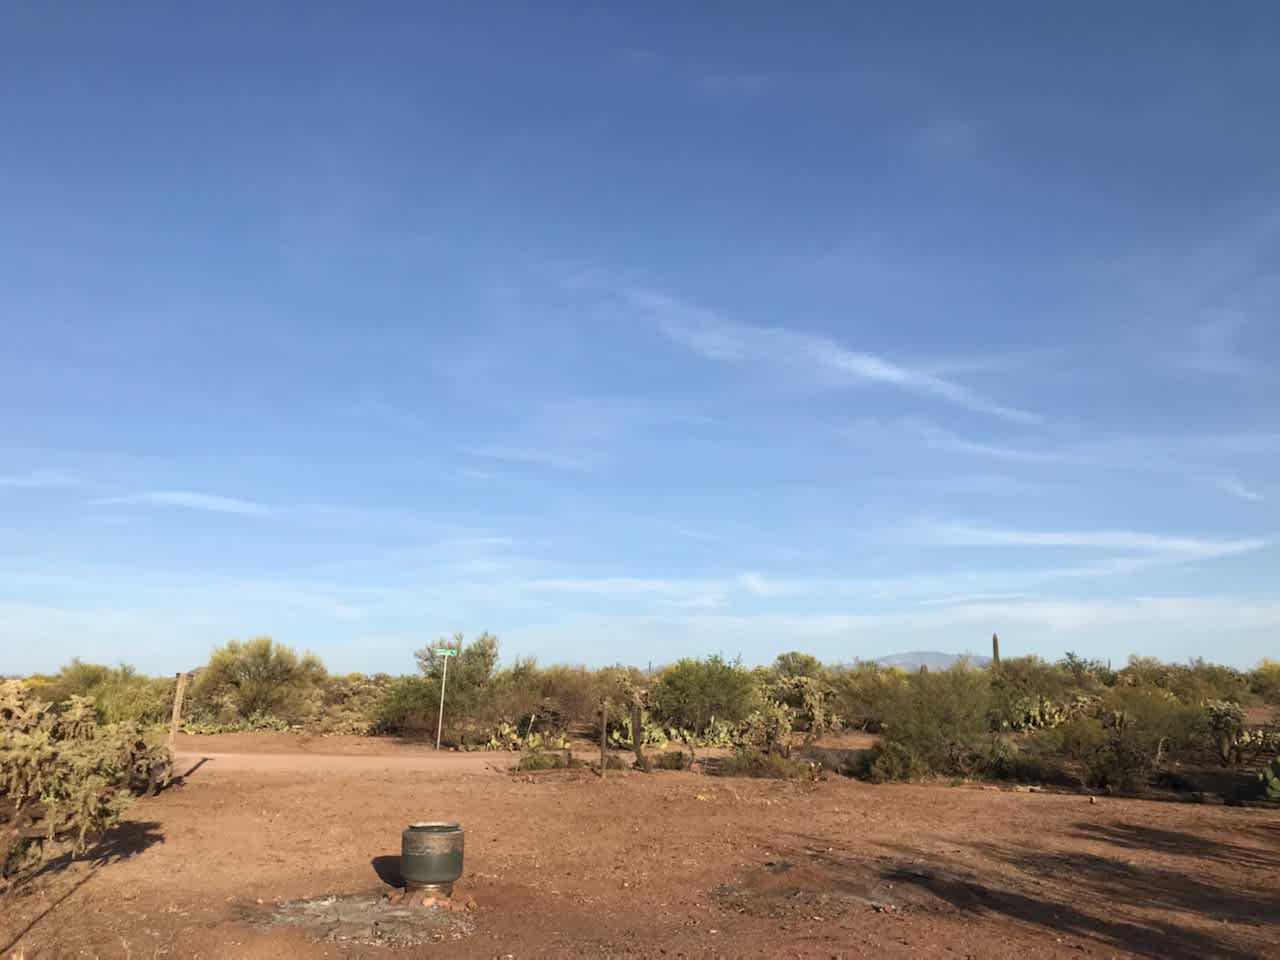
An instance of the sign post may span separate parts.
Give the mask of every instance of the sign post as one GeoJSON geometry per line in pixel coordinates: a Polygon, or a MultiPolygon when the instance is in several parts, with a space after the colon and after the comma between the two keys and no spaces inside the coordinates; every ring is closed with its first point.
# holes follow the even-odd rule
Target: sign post
{"type": "Polygon", "coordinates": [[[443,659],[442,681],[437,731],[436,749],[440,750],[442,729],[445,692],[445,688],[447,681],[447,666],[450,658],[458,656],[458,647],[442,647],[436,649],[435,654],[443,659]]]}

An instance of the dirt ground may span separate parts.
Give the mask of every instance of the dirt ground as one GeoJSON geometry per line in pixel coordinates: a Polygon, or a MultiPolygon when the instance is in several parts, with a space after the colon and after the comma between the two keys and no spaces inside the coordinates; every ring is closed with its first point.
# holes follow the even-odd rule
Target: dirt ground
{"type": "Polygon", "coordinates": [[[77,862],[60,861],[0,914],[0,957],[259,958],[428,956],[494,958],[555,957],[1139,957],[1178,960],[1280,956],[1280,814],[1273,810],[1119,799],[972,786],[875,786],[839,778],[813,783],[731,780],[684,772],[590,774],[581,770],[511,775],[507,754],[438,755],[426,748],[377,740],[268,734],[183,738],[182,782],[133,806],[126,822],[77,862]],[[476,911],[443,921],[419,941],[403,939],[404,912],[394,937],[376,918],[406,822],[456,818],[466,829],[466,868],[457,890],[475,899],[476,911]]]}

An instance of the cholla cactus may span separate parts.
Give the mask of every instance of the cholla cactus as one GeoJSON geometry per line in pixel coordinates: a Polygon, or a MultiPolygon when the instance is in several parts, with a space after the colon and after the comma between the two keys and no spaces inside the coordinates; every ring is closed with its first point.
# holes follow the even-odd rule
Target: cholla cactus
{"type": "Polygon", "coordinates": [[[1204,703],[1204,717],[1211,736],[1217,749],[1223,766],[1238,765],[1242,759],[1242,735],[1245,729],[1245,714],[1243,708],[1237,703],[1220,700],[1211,700],[1204,703]]]}
{"type": "Polygon", "coordinates": [[[794,715],[792,710],[782,703],[770,700],[748,716],[744,726],[744,739],[749,745],[766,753],[774,753],[786,756],[790,753],[794,715]]]}
{"type": "Polygon", "coordinates": [[[97,724],[92,700],[74,696],[60,711],[30,696],[20,681],[0,681],[0,839],[0,876],[9,881],[22,869],[38,864],[49,840],[66,839],[81,852],[92,837],[113,824],[130,802],[132,793],[150,787],[169,769],[168,749],[148,738],[136,724],[97,724]]]}

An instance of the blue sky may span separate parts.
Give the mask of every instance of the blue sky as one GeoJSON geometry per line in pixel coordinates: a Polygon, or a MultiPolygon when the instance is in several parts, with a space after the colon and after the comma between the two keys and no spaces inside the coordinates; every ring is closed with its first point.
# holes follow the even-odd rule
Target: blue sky
{"type": "Polygon", "coordinates": [[[796,647],[839,661],[908,649],[981,650],[998,630],[1006,653],[1204,656],[1244,666],[1280,650],[1280,385],[1280,57],[1280,9],[1274,4],[1076,4],[1050,17],[1025,5],[912,4],[861,14],[845,5],[487,4],[470,9],[393,4],[10,5],[0,43],[0,671],[50,670],[74,655],[166,672],[200,664],[213,644],[262,633],[319,652],[333,669],[410,671],[414,647],[451,631],[497,631],[505,654],[595,664],[721,652],[755,662],[796,647]]]}

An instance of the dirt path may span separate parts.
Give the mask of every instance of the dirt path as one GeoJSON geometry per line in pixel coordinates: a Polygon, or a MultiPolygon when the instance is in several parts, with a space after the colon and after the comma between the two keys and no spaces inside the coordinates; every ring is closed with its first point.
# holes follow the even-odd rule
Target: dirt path
{"type": "Polygon", "coordinates": [[[183,755],[210,758],[175,788],[135,804],[124,824],[77,863],[59,862],[28,895],[0,910],[0,957],[299,958],[324,957],[824,957],[913,958],[1138,957],[1163,960],[1280,956],[1280,812],[997,790],[968,786],[875,786],[838,778],[816,783],[728,780],[688,772],[512,775],[492,770],[493,755],[437,755],[420,747],[352,740],[327,753],[324,741],[258,743],[213,738],[183,755]],[[419,819],[456,819],[467,829],[465,872],[459,890],[475,898],[479,909],[440,934],[442,942],[388,947],[368,917],[394,871],[401,827],[419,819]],[[318,927],[272,926],[267,919],[303,915],[323,918],[318,927]]]}
{"type": "Polygon", "coordinates": [[[206,752],[178,753],[175,768],[179,774],[187,773],[193,776],[213,772],[301,773],[316,772],[341,773],[365,773],[377,771],[418,771],[434,773],[467,772],[505,773],[519,761],[519,754],[502,752],[456,753],[443,751],[439,753],[410,754],[396,753],[363,755],[353,754],[248,752],[236,753],[206,752]]]}

